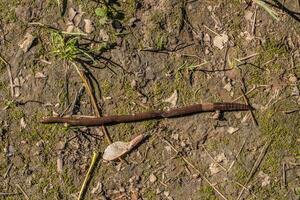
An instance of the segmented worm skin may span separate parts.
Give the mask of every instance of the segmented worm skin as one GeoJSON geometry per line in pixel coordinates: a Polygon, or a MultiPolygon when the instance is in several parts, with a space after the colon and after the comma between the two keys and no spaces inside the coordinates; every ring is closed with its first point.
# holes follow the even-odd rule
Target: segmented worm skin
{"type": "Polygon", "coordinates": [[[73,126],[91,126],[110,125],[122,123],[136,122],[141,121],[153,119],[173,118],[185,116],[203,112],[211,112],[219,110],[220,111],[244,111],[254,109],[249,106],[244,104],[234,103],[209,103],[207,104],[196,104],[179,108],[171,109],[167,111],[156,111],[144,112],[131,115],[114,115],[101,117],[97,118],[85,117],[49,117],[42,120],[41,122],[46,124],[51,123],[66,123],[73,126]]]}

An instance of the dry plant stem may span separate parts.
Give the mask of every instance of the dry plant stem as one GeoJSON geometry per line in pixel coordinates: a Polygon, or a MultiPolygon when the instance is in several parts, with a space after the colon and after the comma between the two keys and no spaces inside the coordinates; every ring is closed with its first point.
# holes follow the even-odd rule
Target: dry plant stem
{"type": "MultiPolygon", "coordinates": [[[[85,195],[89,184],[92,177],[91,177],[93,173],[96,166],[98,159],[99,161],[100,156],[99,152],[94,152],[91,164],[90,163],[90,167],[87,173],[81,188],[79,196],[78,195],[78,200],[79,200],[83,199],[85,195]]],[[[95,112],[98,117],[101,117],[101,113],[98,106],[97,105],[96,100],[92,92],[89,84],[86,77],[85,76],[79,69],[75,63],[72,63],[79,75],[84,85],[87,90],[89,95],[95,112]]],[[[103,126],[101,126],[102,129],[104,133],[109,144],[113,143],[105,127],[103,126]]]]}
{"type": "Polygon", "coordinates": [[[94,152],[93,155],[90,167],[89,168],[83,183],[78,197],[78,200],[83,200],[88,187],[87,187],[89,184],[91,180],[93,174],[98,162],[99,158],[99,153],[94,152]]]}
{"type": "Polygon", "coordinates": [[[172,118],[185,116],[203,112],[224,111],[244,111],[248,110],[253,109],[251,106],[243,104],[235,103],[210,103],[206,104],[196,104],[179,108],[172,109],[167,111],[154,111],[138,113],[133,115],[116,115],[100,117],[96,118],[86,117],[50,117],[46,118],[41,121],[43,123],[67,123],[74,126],[95,126],[112,124],[125,123],[135,122],[148,120],[155,119],[172,118]]]}
{"type": "Polygon", "coordinates": [[[300,112],[300,109],[293,109],[295,110],[284,111],[285,114],[291,114],[296,112],[300,112]]]}
{"type": "Polygon", "coordinates": [[[245,139],[242,145],[241,146],[241,147],[238,152],[237,155],[236,155],[234,160],[228,169],[227,172],[228,173],[234,165],[235,163],[238,159],[238,158],[242,151],[246,143],[247,139],[245,139]]]}
{"type": "MultiPolygon", "coordinates": [[[[256,119],[252,110],[249,110],[249,112],[250,112],[253,123],[255,126],[258,126],[258,123],[256,119]]],[[[249,106],[250,106],[249,100],[248,100],[247,96],[246,96],[244,91],[241,89],[240,89],[244,99],[245,103],[249,106]]]]}
{"type": "Polygon", "coordinates": [[[11,97],[14,98],[14,87],[12,74],[11,70],[11,66],[0,54],[0,61],[2,61],[6,66],[9,79],[10,87],[11,97]]]}
{"type": "Polygon", "coordinates": [[[257,6],[255,6],[255,10],[254,17],[251,30],[252,36],[255,36],[256,23],[257,11],[257,6]]]}
{"type": "MultiPolygon", "coordinates": [[[[96,113],[97,117],[101,117],[101,113],[98,106],[96,102],[96,100],[90,87],[89,88],[89,84],[84,74],[79,69],[75,63],[72,63],[76,69],[86,88],[91,99],[92,104],[94,108],[94,110],[96,113]]],[[[113,143],[112,142],[112,140],[105,126],[102,125],[101,127],[104,134],[109,144],[113,143]]]]}
{"type": "MultiPolygon", "coordinates": [[[[270,141],[266,142],[258,158],[254,164],[250,172],[244,185],[246,188],[252,178],[256,172],[261,163],[267,152],[267,151],[273,140],[273,138],[271,138],[270,141]]],[[[244,187],[243,187],[239,194],[238,198],[236,199],[239,200],[242,196],[245,189],[244,188],[244,187]]]]}
{"type": "MultiPolygon", "coordinates": [[[[247,93],[244,94],[247,95],[251,93],[255,90],[259,88],[260,87],[262,86],[258,86],[254,85],[247,93]]],[[[238,97],[231,102],[235,102],[244,97],[242,96],[244,95],[242,95],[238,97]]]]}
{"type": "Polygon", "coordinates": [[[7,177],[10,172],[10,171],[12,168],[13,164],[11,163],[10,163],[6,171],[3,176],[5,179],[7,177]]]}
{"type": "Polygon", "coordinates": [[[282,166],[282,188],[286,188],[287,187],[286,172],[286,163],[283,163],[282,166]]]}
{"type": "Polygon", "coordinates": [[[8,196],[12,196],[21,194],[21,193],[7,192],[0,192],[0,196],[7,197],[8,196]]]}
{"type": "Polygon", "coordinates": [[[258,55],[259,55],[259,53],[255,53],[241,58],[235,59],[239,62],[242,62],[252,58],[258,55]]]}
{"type": "Polygon", "coordinates": [[[19,184],[16,184],[16,188],[17,186],[18,188],[22,193],[23,194],[25,199],[28,200],[30,200],[29,196],[27,194],[19,184]]]}
{"type": "MultiPolygon", "coordinates": [[[[209,184],[224,200],[228,200],[227,199],[213,184],[202,174],[200,170],[195,167],[191,162],[184,157],[182,156],[179,157],[182,159],[183,159],[183,161],[197,172],[203,180],[209,184]]],[[[162,140],[172,148],[177,154],[179,153],[177,149],[167,140],[163,138],[162,140]]]]}

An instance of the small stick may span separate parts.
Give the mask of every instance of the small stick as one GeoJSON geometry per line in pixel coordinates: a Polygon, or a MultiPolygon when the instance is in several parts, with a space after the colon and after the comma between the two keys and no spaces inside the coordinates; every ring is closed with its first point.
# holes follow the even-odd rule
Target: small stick
{"type": "Polygon", "coordinates": [[[0,54],[0,60],[6,65],[7,71],[9,78],[10,85],[11,97],[14,98],[14,86],[12,74],[11,70],[11,66],[0,54]]]}
{"type": "MultiPolygon", "coordinates": [[[[99,108],[96,102],[95,95],[94,97],[93,93],[85,76],[79,69],[75,63],[72,63],[76,69],[86,88],[89,95],[91,99],[92,104],[97,117],[101,117],[101,113],[99,108]]],[[[105,126],[102,125],[101,127],[108,142],[110,145],[112,142],[112,140],[105,126]]]]}
{"type": "MultiPolygon", "coordinates": [[[[91,177],[97,164],[100,157],[100,156],[99,152],[94,152],[92,161],[90,165],[90,167],[86,175],[85,179],[81,188],[80,193],[78,199],[79,200],[83,199],[85,195],[89,184],[92,177],[91,177]]],[[[97,104],[95,96],[94,96],[89,84],[89,83],[84,73],[80,70],[76,64],[72,62],[72,63],[79,75],[91,99],[92,104],[97,117],[101,117],[101,112],[97,104]]],[[[101,128],[109,144],[113,144],[111,143],[113,142],[105,126],[101,124],[101,128]]],[[[125,162],[125,160],[121,158],[119,158],[119,160],[125,162]]]]}
{"type": "Polygon", "coordinates": [[[99,158],[99,153],[94,152],[93,155],[91,163],[85,178],[80,191],[78,198],[78,200],[83,200],[88,187],[87,187],[89,184],[91,180],[93,174],[97,165],[95,164],[97,164],[100,157],[99,158]]]}
{"type": "Polygon", "coordinates": [[[0,196],[9,196],[18,195],[21,193],[13,192],[0,192],[0,196]]]}
{"type": "Polygon", "coordinates": [[[67,123],[73,126],[90,126],[109,125],[121,123],[125,123],[136,122],[155,119],[172,118],[185,116],[203,112],[212,112],[217,110],[222,111],[244,111],[253,109],[251,106],[243,104],[235,103],[210,103],[206,104],[196,104],[179,108],[172,109],[167,111],[152,111],[139,113],[131,115],[115,115],[100,117],[90,118],[92,117],[49,117],[42,120],[41,122],[46,124],[51,123],[67,123]]]}
{"type": "MultiPolygon", "coordinates": [[[[179,155],[182,160],[188,165],[196,171],[204,181],[205,181],[218,193],[224,200],[228,200],[227,199],[213,184],[202,174],[200,170],[195,167],[191,162],[184,157],[179,155]]],[[[167,140],[163,138],[163,141],[167,144],[178,154],[179,154],[179,151],[167,140]]]]}
{"type": "Polygon", "coordinates": [[[236,61],[241,62],[245,61],[258,55],[259,55],[259,53],[255,53],[241,58],[235,59],[236,61]]]}
{"type": "Polygon", "coordinates": [[[285,114],[291,114],[295,112],[300,112],[300,109],[296,109],[292,110],[284,111],[285,114]]]}
{"type": "Polygon", "coordinates": [[[234,165],[242,151],[246,143],[246,139],[245,139],[240,149],[239,150],[239,151],[235,157],[234,161],[232,163],[228,169],[227,172],[228,173],[234,165]]]}
{"type": "MultiPolygon", "coordinates": [[[[250,112],[253,123],[255,126],[258,126],[258,123],[256,119],[252,110],[249,110],[249,112],[250,112]]],[[[250,106],[249,100],[242,89],[240,89],[244,99],[245,103],[249,106],[250,106]]]]}
{"type": "Polygon", "coordinates": [[[26,200],[30,200],[29,196],[28,196],[21,186],[18,184],[15,185],[18,187],[18,188],[23,194],[26,200]]]}
{"type": "MultiPolygon", "coordinates": [[[[247,95],[251,93],[259,87],[261,86],[257,86],[255,85],[246,93],[244,94],[247,95]]],[[[242,95],[238,97],[231,102],[235,102],[244,97],[242,96],[244,95],[242,95]]]]}
{"type": "Polygon", "coordinates": [[[257,7],[255,8],[254,19],[253,20],[251,32],[254,37],[255,35],[256,23],[257,11],[257,7]]]}
{"type": "Polygon", "coordinates": [[[286,188],[287,187],[286,172],[286,163],[283,163],[282,166],[282,188],[286,188]]]}
{"type": "MultiPolygon", "coordinates": [[[[270,141],[266,142],[258,158],[254,164],[248,176],[245,184],[244,185],[246,188],[248,184],[256,172],[261,163],[267,152],[267,151],[273,140],[273,138],[271,138],[270,141]]],[[[243,187],[239,194],[238,198],[236,199],[239,200],[243,194],[244,190],[245,190],[244,187],[243,187]]]]}
{"type": "Polygon", "coordinates": [[[9,173],[12,168],[13,164],[11,163],[10,163],[4,175],[3,176],[5,179],[7,177],[9,173]]]}
{"type": "Polygon", "coordinates": [[[220,36],[220,34],[214,31],[207,26],[205,25],[203,25],[204,27],[210,31],[218,36],[220,36]]]}
{"type": "Polygon", "coordinates": [[[83,94],[84,94],[85,88],[86,87],[82,86],[77,93],[75,98],[72,104],[70,114],[73,115],[78,113],[79,112],[80,100],[83,94]]]}

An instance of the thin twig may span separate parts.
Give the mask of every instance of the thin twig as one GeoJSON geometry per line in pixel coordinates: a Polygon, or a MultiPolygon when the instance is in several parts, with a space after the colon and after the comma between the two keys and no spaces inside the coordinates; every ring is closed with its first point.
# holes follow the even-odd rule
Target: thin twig
{"type": "MultiPolygon", "coordinates": [[[[258,158],[254,164],[250,172],[244,185],[246,188],[252,178],[256,172],[267,152],[267,151],[273,140],[273,138],[271,138],[270,141],[267,141],[264,146],[258,158]]],[[[243,187],[239,194],[238,198],[236,199],[239,200],[242,196],[245,189],[244,188],[244,187],[243,187]]]]}
{"type": "MultiPolygon", "coordinates": [[[[250,112],[253,123],[255,126],[258,126],[258,123],[256,119],[252,110],[249,110],[249,112],[250,112]]],[[[240,89],[244,99],[245,103],[249,106],[250,106],[249,100],[245,94],[245,92],[241,89],[240,89]]]]}
{"type": "Polygon", "coordinates": [[[6,66],[9,79],[10,86],[11,96],[13,99],[14,97],[14,86],[12,74],[11,70],[11,66],[0,54],[0,61],[2,61],[6,66]]]}
{"type": "MultiPolygon", "coordinates": [[[[227,199],[213,184],[202,174],[200,170],[195,167],[191,162],[184,157],[179,155],[182,160],[188,165],[196,171],[204,181],[208,183],[224,200],[228,200],[227,199]]],[[[163,138],[162,140],[167,144],[178,154],[179,154],[179,151],[167,140],[163,138]]]]}
{"type": "Polygon", "coordinates": [[[286,114],[291,114],[296,112],[300,112],[300,109],[292,109],[294,110],[282,111],[286,114]]]}
{"type": "MultiPolygon", "coordinates": [[[[99,108],[96,102],[95,96],[94,96],[92,91],[87,80],[87,79],[81,70],[79,70],[78,66],[74,63],[72,63],[79,75],[84,84],[91,99],[92,104],[97,117],[101,117],[101,113],[99,108]]],[[[112,140],[109,134],[108,133],[107,128],[106,130],[105,126],[101,126],[101,128],[109,144],[113,143],[112,142],[112,140]]]]}
{"type": "Polygon", "coordinates": [[[286,188],[287,184],[286,175],[286,163],[283,163],[282,166],[282,186],[281,184],[282,188],[286,188]]]}
{"type": "Polygon", "coordinates": [[[22,193],[12,192],[0,192],[0,196],[4,196],[4,197],[18,195],[22,193]]]}
{"type": "Polygon", "coordinates": [[[3,176],[5,179],[7,177],[9,173],[12,168],[13,164],[11,163],[10,163],[4,175],[3,176]]]}
{"type": "Polygon", "coordinates": [[[220,34],[214,31],[207,26],[205,25],[203,25],[204,27],[210,31],[218,36],[220,36],[220,34]]]}
{"type": "Polygon", "coordinates": [[[77,114],[79,112],[80,106],[80,100],[83,94],[84,94],[85,88],[86,87],[82,86],[77,93],[75,99],[73,101],[71,108],[70,114],[73,115],[77,114]]]}
{"type": "Polygon", "coordinates": [[[80,191],[78,198],[78,200],[83,200],[89,184],[91,180],[92,176],[97,165],[98,161],[100,157],[99,158],[99,153],[94,152],[93,155],[91,163],[85,178],[80,191]]]}
{"type": "Polygon", "coordinates": [[[251,30],[252,36],[255,36],[256,23],[257,11],[257,7],[255,7],[254,17],[251,30]]]}
{"type": "MultiPolygon", "coordinates": [[[[255,85],[246,93],[244,94],[247,95],[251,93],[259,87],[255,85]]],[[[231,102],[235,102],[244,97],[242,96],[244,95],[242,95],[238,97],[231,102]]]]}
{"type": "Polygon", "coordinates": [[[254,57],[258,55],[259,55],[259,53],[255,53],[241,58],[235,59],[236,61],[241,62],[245,61],[254,57]]]}
{"type": "MultiPolygon", "coordinates": [[[[81,188],[80,193],[78,199],[79,200],[83,199],[87,190],[89,184],[92,177],[91,177],[100,157],[100,153],[97,151],[98,152],[94,152],[92,162],[91,161],[90,167],[86,175],[85,179],[81,188]]],[[[95,112],[97,117],[101,117],[102,115],[100,109],[97,104],[96,99],[90,87],[90,85],[84,73],[80,70],[76,64],[72,62],[72,63],[79,75],[83,83],[86,88],[89,95],[95,112]]],[[[109,144],[113,143],[112,142],[112,140],[105,126],[103,125],[102,124],[101,128],[109,144]]],[[[118,159],[124,162],[125,160],[121,158],[118,159]]]]}
{"type": "Polygon", "coordinates": [[[243,143],[236,156],[235,157],[234,161],[232,163],[228,169],[227,172],[227,174],[234,165],[242,151],[245,145],[247,140],[245,139],[243,143]]]}
{"type": "Polygon", "coordinates": [[[16,188],[17,186],[18,188],[22,193],[24,196],[26,200],[30,200],[29,196],[27,194],[19,184],[16,184],[16,188]]]}

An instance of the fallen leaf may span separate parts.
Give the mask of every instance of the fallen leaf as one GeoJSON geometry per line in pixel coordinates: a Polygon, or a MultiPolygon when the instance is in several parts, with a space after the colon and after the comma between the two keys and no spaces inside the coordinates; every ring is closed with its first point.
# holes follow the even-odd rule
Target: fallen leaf
{"type": "Polygon", "coordinates": [[[232,90],[232,86],[231,82],[229,82],[223,87],[226,91],[230,92],[232,90]]]}
{"type": "Polygon", "coordinates": [[[295,84],[298,80],[296,76],[294,75],[296,74],[290,74],[289,78],[289,82],[295,84]]]}
{"type": "Polygon", "coordinates": [[[178,94],[177,90],[175,90],[172,95],[168,98],[162,101],[165,102],[172,104],[171,105],[171,107],[175,107],[177,103],[178,98],[178,94]]]}
{"type": "Polygon", "coordinates": [[[291,95],[294,96],[300,96],[300,92],[298,87],[297,86],[293,86],[295,87],[292,87],[292,90],[291,95]]]}
{"type": "Polygon", "coordinates": [[[81,6],[78,11],[74,17],[72,21],[75,26],[78,26],[80,23],[82,19],[82,17],[84,13],[85,12],[82,12],[81,6]]]}
{"type": "Polygon", "coordinates": [[[96,186],[93,188],[92,187],[91,193],[94,194],[100,194],[102,191],[103,186],[101,182],[98,182],[96,186]]]}
{"type": "Polygon", "coordinates": [[[126,142],[118,141],[111,144],[106,148],[103,155],[103,159],[109,161],[115,160],[116,159],[128,153],[129,152],[141,142],[145,137],[145,135],[141,134],[129,142],[126,142]]]}
{"type": "Polygon", "coordinates": [[[152,183],[156,182],[157,178],[154,174],[151,174],[149,177],[149,181],[152,183]]]}
{"type": "Polygon", "coordinates": [[[109,36],[107,32],[103,29],[101,29],[99,33],[100,38],[104,41],[106,42],[109,41],[109,36]]]}
{"type": "Polygon", "coordinates": [[[239,129],[240,128],[229,127],[227,130],[228,133],[231,134],[232,134],[238,131],[239,129]]]}
{"type": "Polygon", "coordinates": [[[270,184],[271,180],[270,182],[270,176],[266,174],[262,171],[260,171],[258,175],[261,179],[261,186],[264,187],[270,184]]]}
{"type": "Polygon", "coordinates": [[[247,31],[243,31],[245,32],[241,32],[240,35],[241,37],[245,37],[246,40],[249,41],[253,40],[255,37],[247,31]]]}
{"type": "Polygon", "coordinates": [[[222,153],[218,154],[215,158],[215,160],[219,163],[227,164],[228,162],[228,161],[224,153],[222,153]]]}
{"type": "Polygon", "coordinates": [[[43,79],[47,77],[46,75],[41,72],[37,72],[35,75],[35,78],[38,79],[43,79]]]}
{"type": "Polygon", "coordinates": [[[211,175],[213,175],[219,173],[221,170],[220,166],[216,163],[212,162],[209,167],[209,169],[211,173],[211,175]]]}
{"type": "Polygon", "coordinates": [[[72,33],[74,30],[75,26],[73,25],[69,25],[66,30],[67,33],[72,33]]]}
{"type": "Polygon", "coordinates": [[[221,50],[225,47],[224,46],[228,41],[228,37],[227,35],[223,33],[224,34],[218,35],[213,39],[213,45],[221,50]]]}
{"type": "Polygon", "coordinates": [[[21,129],[25,129],[27,125],[23,116],[20,121],[20,125],[21,129]]]}
{"type": "Polygon", "coordinates": [[[68,13],[68,17],[69,21],[73,21],[73,20],[77,13],[75,9],[73,8],[69,8],[68,13]]]}
{"type": "Polygon", "coordinates": [[[249,11],[245,11],[245,13],[244,18],[248,21],[252,22],[253,12],[249,11]]]}
{"type": "Polygon", "coordinates": [[[20,44],[19,45],[19,46],[23,51],[25,53],[29,50],[32,45],[34,40],[35,40],[35,37],[30,34],[31,33],[26,33],[25,38],[25,40],[20,44]]]}
{"type": "Polygon", "coordinates": [[[11,145],[9,145],[9,146],[5,148],[4,152],[5,152],[7,157],[10,157],[14,155],[15,150],[13,146],[11,145]]]}
{"type": "Polygon", "coordinates": [[[205,43],[209,46],[211,46],[211,38],[209,34],[205,34],[203,39],[205,43]]]}
{"type": "Polygon", "coordinates": [[[89,34],[93,32],[95,29],[95,28],[91,20],[87,19],[84,19],[84,25],[85,23],[84,27],[84,31],[89,34]]]}

